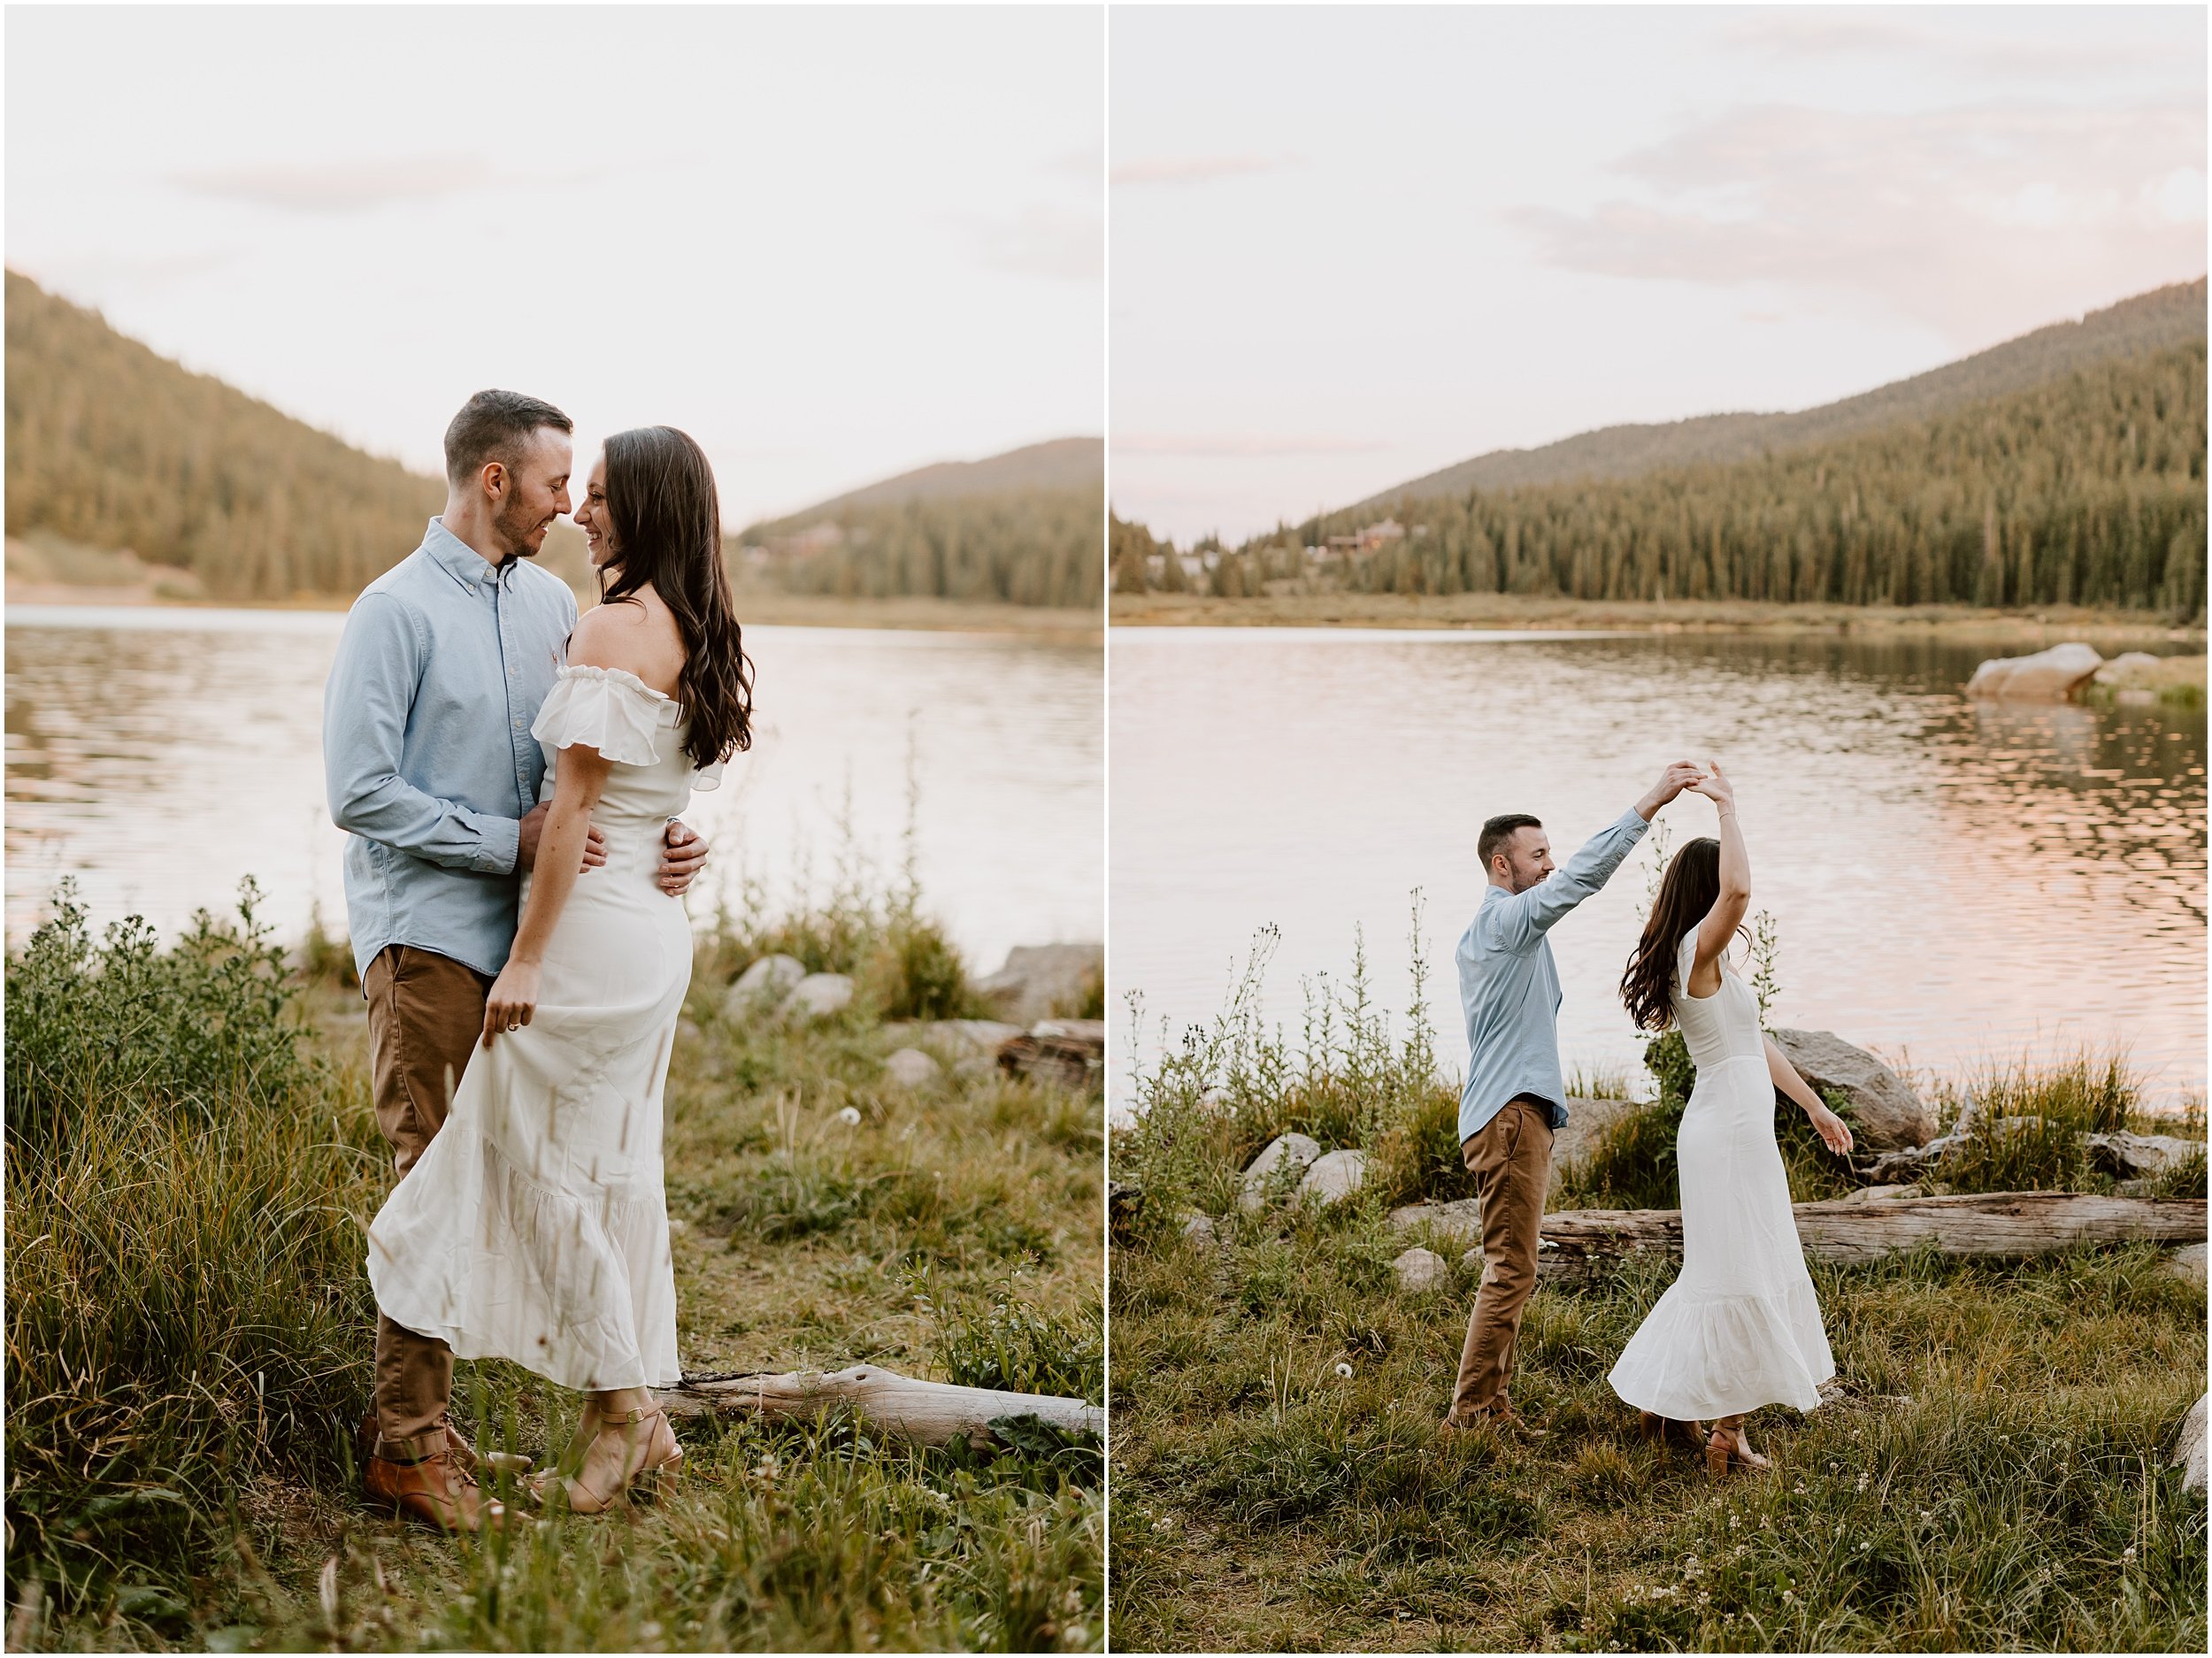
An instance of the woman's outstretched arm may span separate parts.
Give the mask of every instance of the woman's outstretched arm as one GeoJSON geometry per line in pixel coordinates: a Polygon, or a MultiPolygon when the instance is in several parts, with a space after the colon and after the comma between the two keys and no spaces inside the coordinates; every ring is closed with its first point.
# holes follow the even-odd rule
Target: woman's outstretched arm
{"type": "Polygon", "coordinates": [[[1687,991],[1694,997],[1706,998],[1717,993],[1720,983],[1719,963],[1747,914],[1751,891],[1747,852],[1739,826],[1732,787],[1716,761],[1708,776],[1689,786],[1690,790],[1714,800],[1719,813],[1718,893],[1714,904],[1699,927],[1687,991]]]}

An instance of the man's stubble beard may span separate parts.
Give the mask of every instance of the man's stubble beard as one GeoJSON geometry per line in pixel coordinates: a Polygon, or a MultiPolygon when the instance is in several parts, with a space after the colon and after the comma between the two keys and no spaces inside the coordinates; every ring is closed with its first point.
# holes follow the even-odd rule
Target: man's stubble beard
{"type": "Polygon", "coordinates": [[[518,496],[503,507],[493,521],[493,526],[511,549],[514,557],[526,558],[534,557],[540,549],[530,544],[529,536],[536,526],[538,515],[524,510],[524,503],[518,496]]]}

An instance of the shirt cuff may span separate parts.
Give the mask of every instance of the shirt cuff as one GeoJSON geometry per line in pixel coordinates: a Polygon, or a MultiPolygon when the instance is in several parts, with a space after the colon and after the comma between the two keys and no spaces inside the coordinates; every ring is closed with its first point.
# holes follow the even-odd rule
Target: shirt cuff
{"type": "Polygon", "coordinates": [[[1617,820],[1616,827],[1627,830],[1632,835],[1640,836],[1650,828],[1652,820],[1646,820],[1632,806],[1626,810],[1620,819],[1617,820]]]}
{"type": "Polygon", "coordinates": [[[500,817],[481,818],[484,840],[476,866],[482,871],[495,874],[510,874],[516,871],[518,859],[519,820],[500,817]]]}

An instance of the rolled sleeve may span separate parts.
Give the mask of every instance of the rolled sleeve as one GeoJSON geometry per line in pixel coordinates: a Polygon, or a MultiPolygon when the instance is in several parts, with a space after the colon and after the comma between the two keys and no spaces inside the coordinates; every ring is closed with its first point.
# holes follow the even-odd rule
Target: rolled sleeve
{"type": "Polygon", "coordinates": [[[388,595],[371,592],[357,601],[348,618],[326,687],[324,738],[327,802],[333,821],[342,830],[444,867],[498,875],[512,873],[518,860],[519,825],[515,817],[474,810],[436,796],[410,783],[401,771],[410,713],[421,673],[426,647],[407,607],[388,595]]]}
{"type": "Polygon", "coordinates": [[[1508,948],[1527,949],[1583,901],[1601,890],[1649,826],[1632,808],[1586,841],[1550,878],[1495,906],[1500,944],[1508,948]]]}

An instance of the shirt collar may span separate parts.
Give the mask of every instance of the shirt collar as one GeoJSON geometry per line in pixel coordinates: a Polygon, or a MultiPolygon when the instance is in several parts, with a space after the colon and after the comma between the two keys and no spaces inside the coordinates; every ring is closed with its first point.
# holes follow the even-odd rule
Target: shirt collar
{"type": "Polygon", "coordinates": [[[496,567],[446,528],[435,516],[429,520],[423,545],[436,563],[471,592],[488,582],[504,583],[517,560],[511,559],[503,566],[496,567]]]}

